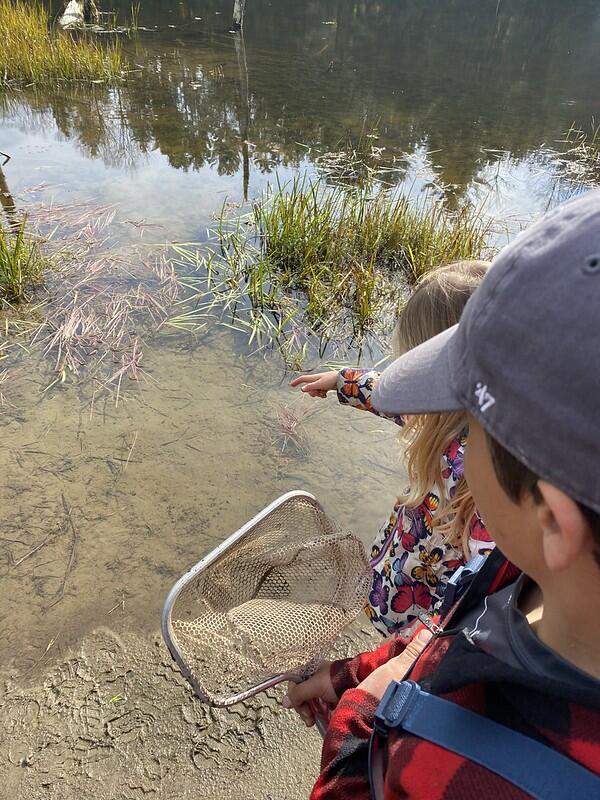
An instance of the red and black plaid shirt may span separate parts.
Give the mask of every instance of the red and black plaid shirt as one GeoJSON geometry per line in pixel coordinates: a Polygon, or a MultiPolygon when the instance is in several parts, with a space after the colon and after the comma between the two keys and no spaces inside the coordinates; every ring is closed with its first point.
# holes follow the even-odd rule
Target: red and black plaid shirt
{"type": "MultiPolygon", "coordinates": [[[[600,775],[600,690],[593,692],[531,674],[509,666],[480,650],[458,632],[434,640],[415,664],[410,676],[426,690],[538,740],[600,775]]],[[[367,749],[378,700],[355,686],[376,667],[402,651],[402,644],[393,639],[374,652],[362,654],[354,659],[334,663],[332,670],[334,685],[341,699],[332,717],[322,751],[321,773],[311,795],[311,800],[369,800],[367,749]]],[[[471,761],[412,735],[392,731],[388,739],[387,767],[385,781],[385,800],[488,800],[521,800],[530,796],[502,778],[471,761]]]]}

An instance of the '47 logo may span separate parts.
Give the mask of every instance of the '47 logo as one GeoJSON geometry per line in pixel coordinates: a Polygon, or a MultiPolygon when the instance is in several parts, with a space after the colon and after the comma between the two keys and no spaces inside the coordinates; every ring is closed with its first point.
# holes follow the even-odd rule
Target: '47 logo
{"type": "Polygon", "coordinates": [[[481,412],[487,411],[491,406],[495,404],[495,399],[488,390],[488,386],[480,382],[477,382],[474,392],[476,398],[481,412]]]}

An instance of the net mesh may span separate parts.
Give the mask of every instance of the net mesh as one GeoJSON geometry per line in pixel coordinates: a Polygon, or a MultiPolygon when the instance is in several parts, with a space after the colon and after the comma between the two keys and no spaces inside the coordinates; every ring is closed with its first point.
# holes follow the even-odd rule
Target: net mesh
{"type": "Polygon", "coordinates": [[[363,608],[370,581],[370,569],[361,543],[351,534],[343,532],[325,513],[314,499],[303,496],[294,496],[287,499],[256,524],[214,562],[190,579],[177,598],[171,611],[171,633],[174,644],[206,701],[218,705],[225,704],[234,696],[278,674],[291,673],[305,678],[327,654],[332,643],[363,608]]]}

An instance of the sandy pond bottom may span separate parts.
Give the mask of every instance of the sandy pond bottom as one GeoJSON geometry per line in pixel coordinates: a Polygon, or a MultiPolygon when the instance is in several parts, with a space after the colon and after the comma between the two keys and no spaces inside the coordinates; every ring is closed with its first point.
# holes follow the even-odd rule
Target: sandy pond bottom
{"type": "MultiPolygon", "coordinates": [[[[275,497],[293,487],[313,491],[336,520],[368,541],[386,515],[401,478],[397,475],[393,427],[369,415],[291,395],[277,366],[259,357],[236,355],[229,330],[190,345],[177,338],[147,346],[146,363],[152,378],[116,409],[110,399],[97,401],[93,416],[74,387],[41,396],[48,379],[39,364],[13,377],[2,431],[0,506],[1,655],[0,660],[0,798],[247,798],[251,800],[306,797],[318,766],[320,739],[279,706],[275,691],[228,711],[211,711],[197,702],[173,665],[158,633],[160,611],[166,592],[183,571],[275,497]],[[304,446],[285,445],[275,420],[277,408],[287,402],[296,408],[315,407],[319,412],[304,418],[304,446]]],[[[378,643],[365,618],[357,623],[340,646],[343,653],[378,643]]]]}

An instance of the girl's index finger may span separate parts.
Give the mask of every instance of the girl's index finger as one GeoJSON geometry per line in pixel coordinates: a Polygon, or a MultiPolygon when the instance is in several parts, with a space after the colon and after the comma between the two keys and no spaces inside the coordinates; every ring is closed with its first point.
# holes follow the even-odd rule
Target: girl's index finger
{"type": "Polygon", "coordinates": [[[298,376],[291,381],[289,385],[292,387],[298,386],[302,383],[312,383],[318,380],[321,376],[318,374],[307,374],[298,376]]]}

